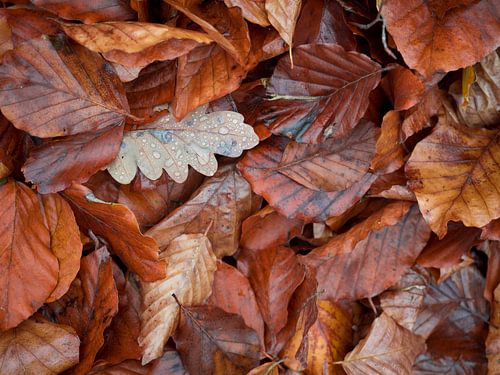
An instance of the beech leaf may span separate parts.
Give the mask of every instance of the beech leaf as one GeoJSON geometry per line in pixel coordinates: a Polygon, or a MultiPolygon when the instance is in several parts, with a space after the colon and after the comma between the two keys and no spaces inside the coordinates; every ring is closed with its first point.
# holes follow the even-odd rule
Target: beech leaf
{"type": "Polygon", "coordinates": [[[251,148],[258,144],[258,138],[251,127],[243,122],[243,116],[236,112],[222,111],[206,113],[206,106],[202,106],[187,116],[184,120],[177,122],[171,115],[167,115],[148,125],[147,129],[135,130],[125,134],[118,156],[108,169],[114,179],[123,184],[129,184],[135,176],[138,167],[145,176],[153,180],[159,179],[164,169],[172,179],[179,183],[184,182],[188,175],[188,165],[192,166],[195,170],[205,175],[213,176],[217,169],[217,163],[214,153],[231,157],[240,156],[243,150],[251,148]]]}
{"type": "Polygon", "coordinates": [[[142,303],[141,320],[141,334],[138,341],[143,348],[142,364],[145,364],[161,356],[165,344],[177,327],[180,307],[172,295],[175,295],[179,302],[187,306],[203,303],[211,294],[214,274],[216,267],[216,259],[209,241],[203,234],[184,234],[171,241],[169,245],[161,254],[161,258],[167,262],[166,273],[166,278],[155,282],[141,284],[142,303]]]}

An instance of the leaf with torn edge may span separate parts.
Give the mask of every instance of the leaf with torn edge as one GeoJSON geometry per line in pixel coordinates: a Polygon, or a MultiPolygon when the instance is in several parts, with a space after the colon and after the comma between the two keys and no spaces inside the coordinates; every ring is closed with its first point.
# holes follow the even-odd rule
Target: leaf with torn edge
{"type": "Polygon", "coordinates": [[[173,333],[177,325],[180,307],[172,295],[175,294],[180,303],[187,306],[200,304],[211,295],[214,275],[216,268],[216,258],[212,251],[212,247],[207,237],[202,234],[180,235],[172,241],[169,246],[160,256],[167,261],[166,273],[167,277],[161,280],[150,283],[141,283],[141,290],[143,302],[143,310],[140,316],[142,324],[139,342],[144,352],[141,363],[145,364],[162,355],[164,346],[168,339],[173,333]]]}
{"type": "Polygon", "coordinates": [[[204,175],[212,176],[217,171],[217,163],[214,153],[230,157],[240,156],[243,150],[252,148],[258,144],[258,138],[252,127],[244,123],[242,114],[230,111],[222,111],[206,113],[206,106],[201,106],[180,122],[176,122],[172,115],[167,115],[148,125],[146,129],[132,131],[125,134],[118,156],[108,167],[109,172],[115,180],[123,184],[129,184],[135,176],[138,167],[145,176],[153,180],[158,179],[165,170],[172,179],[179,183],[184,182],[188,175],[188,164],[204,175]]]}

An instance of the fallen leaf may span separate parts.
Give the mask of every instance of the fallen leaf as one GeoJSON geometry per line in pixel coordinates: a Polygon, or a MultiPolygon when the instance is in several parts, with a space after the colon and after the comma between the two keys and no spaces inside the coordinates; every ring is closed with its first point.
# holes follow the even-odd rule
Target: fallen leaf
{"type": "Polygon", "coordinates": [[[497,219],[492,221],[484,227],[482,228],[481,239],[485,239],[497,241],[500,241],[500,219],[497,219]]]}
{"type": "Polygon", "coordinates": [[[0,178],[8,177],[18,166],[20,157],[22,156],[22,146],[26,138],[25,134],[15,128],[2,116],[0,118],[0,178]]]}
{"type": "Polygon", "coordinates": [[[132,360],[127,360],[115,365],[111,365],[104,361],[97,361],[93,369],[87,375],[167,375],[189,375],[185,369],[177,352],[173,350],[167,350],[161,357],[144,366],[142,365],[140,361],[132,360]]]}
{"type": "Polygon", "coordinates": [[[77,366],[72,370],[71,374],[86,374],[92,367],[95,357],[104,342],[103,332],[110,324],[112,319],[118,311],[118,295],[112,272],[112,259],[104,245],[90,254],[82,258],[80,270],[77,277],[73,282],[67,294],[57,301],[50,304],[49,308],[56,317],[57,322],[74,328],[81,340],[80,360],[77,366]]]}
{"type": "Polygon", "coordinates": [[[486,342],[486,353],[488,357],[488,374],[495,375],[500,374],[500,285],[495,288],[494,294],[494,298],[492,302],[492,313],[490,319],[490,326],[488,336],[486,342]]]}
{"type": "Polygon", "coordinates": [[[251,250],[243,249],[238,259],[238,267],[248,278],[253,289],[264,321],[268,329],[273,333],[277,333],[286,325],[288,314],[287,308],[294,292],[303,281],[305,276],[305,271],[303,266],[298,262],[298,258],[290,248],[282,247],[277,247],[268,249],[255,251],[251,250]]]}
{"type": "Polygon", "coordinates": [[[397,282],[400,278],[413,264],[429,238],[430,230],[422,218],[417,206],[407,202],[396,202],[386,206],[346,232],[333,238],[326,244],[315,249],[303,258],[305,263],[317,269],[317,276],[320,290],[325,290],[321,298],[330,298],[335,301],[347,299],[352,301],[357,299],[373,297],[397,282]]]}
{"type": "Polygon", "coordinates": [[[40,7],[48,10],[56,14],[65,19],[74,20],[79,20],[85,23],[90,23],[104,21],[118,21],[129,20],[135,18],[136,14],[130,7],[128,1],[120,0],[106,0],[98,1],[94,0],[90,1],[77,0],[69,2],[62,0],[33,0],[32,3],[40,7]]]}
{"type": "Polygon", "coordinates": [[[190,234],[206,232],[217,257],[229,256],[234,254],[237,250],[241,229],[241,222],[253,212],[253,198],[250,186],[233,165],[222,166],[213,177],[206,179],[203,183],[192,195],[186,204],[173,211],[160,222],[146,233],[155,239],[161,249],[166,248],[173,239],[184,233],[190,234]]]}
{"type": "Polygon", "coordinates": [[[140,278],[145,281],[152,281],[160,279],[165,276],[164,263],[158,260],[158,246],[152,237],[141,235],[135,216],[127,207],[120,204],[109,203],[96,199],[92,191],[81,185],[74,184],[62,194],[73,208],[77,221],[82,229],[91,230],[96,235],[101,236],[109,242],[111,248],[133,272],[137,273],[140,278]]]}
{"type": "Polygon", "coordinates": [[[87,182],[89,178],[97,172],[106,168],[115,158],[119,150],[123,134],[123,126],[115,126],[92,132],[88,132],[69,137],[65,137],[49,141],[31,151],[28,159],[22,169],[26,179],[34,183],[38,191],[43,194],[57,192],[70,187],[72,183],[82,183],[87,182]]]}
{"type": "Polygon", "coordinates": [[[302,4],[301,0],[265,0],[265,8],[269,22],[279,33],[282,39],[288,44],[289,48],[292,48],[293,36],[297,20],[299,16],[302,4]]]}
{"type": "Polygon", "coordinates": [[[433,87],[424,94],[422,100],[416,105],[407,111],[401,127],[404,141],[409,138],[409,137],[427,127],[432,126],[431,118],[439,113],[443,105],[445,98],[444,92],[435,87],[433,87]]]}
{"type": "Polygon", "coordinates": [[[275,247],[288,244],[289,240],[301,234],[303,227],[303,221],[295,219],[289,219],[279,214],[270,206],[266,206],[261,210],[248,218],[243,222],[241,230],[240,247],[252,250],[262,250],[268,248],[275,247]]]}
{"type": "Polygon", "coordinates": [[[213,306],[198,306],[188,307],[182,306],[179,327],[175,334],[174,339],[182,359],[191,375],[199,375],[212,374],[216,375],[235,374],[245,374],[259,363],[260,355],[258,338],[256,333],[244,325],[242,318],[237,315],[227,313],[213,306]]]}
{"type": "Polygon", "coordinates": [[[496,48],[500,31],[496,6],[494,1],[487,0],[476,2],[465,0],[446,2],[427,2],[420,0],[414,0],[402,2],[395,0],[385,0],[381,11],[389,32],[393,38],[396,45],[409,67],[415,69],[427,79],[431,79],[434,74],[443,73],[472,65],[496,48]]]}
{"type": "Polygon", "coordinates": [[[34,317],[25,321],[17,327],[0,334],[0,372],[5,375],[30,374],[50,375],[60,373],[70,368],[78,363],[79,346],[80,341],[72,328],[67,326],[55,324],[39,317],[34,317]]]}
{"type": "Polygon", "coordinates": [[[211,294],[214,274],[216,267],[216,259],[209,241],[203,234],[184,234],[171,241],[169,245],[161,254],[161,258],[167,262],[166,273],[166,278],[155,282],[147,283],[141,283],[142,307],[141,314],[141,334],[139,338],[139,343],[143,349],[142,363],[146,364],[161,356],[165,344],[177,327],[180,307],[173,297],[174,294],[180,303],[187,306],[203,303],[211,294]]]}
{"type": "Polygon", "coordinates": [[[440,122],[431,134],[417,144],[405,167],[409,187],[415,193],[423,216],[433,231],[442,239],[446,233],[448,221],[462,221],[465,226],[481,227],[500,216],[500,172],[497,161],[500,153],[499,136],[499,130],[473,129],[445,122],[442,117],[440,122]]]}
{"type": "Polygon", "coordinates": [[[176,122],[173,116],[167,115],[148,125],[147,129],[131,131],[125,134],[120,150],[114,162],[108,166],[108,170],[115,180],[123,184],[129,184],[135,176],[138,167],[145,176],[152,180],[159,179],[164,169],[175,182],[182,183],[187,179],[189,165],[202,174],[210,176],[214,175],[217,170],[217,162],[214,153],[232,157],[240,156],[243,150],[251,148],[258,144],[258,138],[251,127],[243,122],[243,116],[236,112],[228,111],[221,111],[206,113],[206,106],[202,106],[190,114],[180,122],[176,122]]]}
{"type": "Polygon", "coordinates": [[[307,334],[307,371],[312,375],[322,375],[326,373],[334,375],[342,375],[344,372],[337,362],[342,360],[352,346],[353,342],[352,323],[352,316],[339,305],[327,300],[317,300],[318,312],[318,317],[316,321],[309,330],[307,334]]]}
{"type": "Polygon", "coordinates": [[[405,149],[401,137],[401,131],[402,117],[399,111],[389,111],[384,116],[382,122],[380,135],[377,141],[375,154],[371,162],[371,169],[379,174],[386,174],[394,172],[401,168],[405,162],[405,149]]]}
{"type": "Polygon", "coordinates": [[[264,2],[255,1],[251,0],[224,0],[224,2],[228,8],[233,7],[238,7],[241,9],[242,15],[248,21],[261,26],[265,27],[270,25],[265,9],[264,2]]]}
{"type": "Polygon", "coordinates": [[[425,344],[423,339],[397,324],[394,320],[383,312],[373,323],[368,333],[367,337],[360,341],[353,351],[347,354],[345,358],[342,362],[342,366],[348,375],[361,374],[395,374],[400,375],[411,374],[411,370],[416,357],[425,350],[425,344]]]}
{"type": "Polygon", "coordinates": [[[486,369],[485,367],[478,367],[475,362],[461,358],[457,359],[450,357],[436,357],[428,353],[424,353],[419,356],[415,362],[412,372],[412,375],[428,375],[429,373],[433,374],[444,374],[457,375],[461,374],[466,375],[474,375],[480,373],[485,373],[486,369]]]}
{"type": "Polygon", "coordinates": [[[208,301],[209,304],[219,308],[228,313],[236,314],[242,317],[246,326],[254,330],[257,334],[263,347],[264,345],[264,322],[261,315],[254,292],[248,279],[237,269],[218,260],[213,284],[212,293],[208,301]]]}
{"type": "Polygon", "coordinates": [[[129,67],[143,67],[155,61],[173,60],[187,53],[201,44],[209,44],[214,41],[204,33],[160,24],[135,22],[104,22],[92,24],[63,24],[62,27],[67,35],[90,50],[95,52],[102,53],[107,60],[129,67]]]}
{"type": "Polygon", "coordinates": [[[367,174],[374,151],[376,131],[372,123],[364,122],[357,127],[350,136],[339,140],[328,140],[319,145],[308,145],[290,141],[286,147],[278,167],[278,172],[309,189],[320,191],[339,191],[347,189],[360,181],[367,174]]]}
{"type": "Polygon", "coordinates": [[[461,92],[457,92],[458,87],[455,83],[451,85],[449,90],[456,102],[458,112],[463,123],[472,127],[480,127],[493,126],[499,123],[500,117],[499,113],[500,91],[500,57],[497,51],[494,51],[474,66],[475,76],[475,81],[471,84],[468,103],[464,103],[464,98],[461,92]]]}
{"type": "Polygon", "coordinates": [[[246,374],[249,375],[279,375],[279,369],[278,367],[280,363],[278,362],[269,362],[256,367],[246,374]]]}
{"type": "MultiPolygon", "coordinates": [[[[381,73],[380,66],[365,55],[352,51],[346,51],[339,44],[305,44],[293,49],[294,67],[291,66],[290,57],[283,57],[279,62],[267,86],[268,94],[275,98],[306,100],[313,103],[319,101],[318,106],[314,111],[314,116],[304,116],[299,120],[294,118],[295,126],[300,126],[300,130],[294,131],[300,135],[294,139],[299,142],[318,143],[330,137],[339,138],[346,136],[352,131],[368,108],[368,97],[370,93],[379,83],[381,73]]],[[[287,112],[295,110],[291,107],[287,112]]]]}
{"type": "Polygon", "coordinates": [[[497,287],[500,283],[500,241],[490,241],[488,245],[488,263],[486,277],[486,284],[483,295],[491,303],[493,303],[494,297],[494,292],[497,287]]]}
{"type": "Polygon", "coordinates": [[[397,111],[407,110],[419,103],[424,95],[425,87],[422,81],[408,69],[396,64],[391,64],[388,66],[392,68],[382,80],[381,85],[390,98],[393,104],[393,109],[397,111]]]}
{"type": "Polygon", "coordinates": [[[279,167],[283,153],[288,143],[284,138],[275,138],[270,141],[261,144],[254,149],[248,152],[238,164],[241,173],[250,183],[254,192],[264,197],[269,203],[274,208],[281,214],[289,218],[297,218],[307,222],[324,220],[331,216],[338,216],[347,211],[353,204],[357,203],[368,190],[372,182],[377,178],[374,174],[366,173],[360,181],[349,188],[338,192],[328,192],[312,190],[294,181],[280,172],[279,167]]]}
{"type": "Polygon", "coordinates": [[[85,132],[102,130],[111,126],[120,125],[128,114],[128,106],[123,88],[112,67],[96,53],[91,52],[80,46],[71,44],[60,38],[55,38],[52,42],[43,38],[30,41],[5,54],[0,70],[0,106],[4,115],[18,128],[38,137],[45,138],[77,134],[85,132]],[[16,69],[22,61],[24,70],[16,69]]]}

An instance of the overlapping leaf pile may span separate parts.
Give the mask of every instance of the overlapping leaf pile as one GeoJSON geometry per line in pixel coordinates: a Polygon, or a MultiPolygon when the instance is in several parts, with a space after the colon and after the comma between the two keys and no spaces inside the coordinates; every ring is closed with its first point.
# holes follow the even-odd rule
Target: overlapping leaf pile
{"type": "Polygon", "coordinates": [[[0,374],[189,374],[193,375],[282,374],[500,374],[500,106],[500,6],[497,1],[347,0],[119,0],[85,1],[5,1],[0,18],[0,374]]]}

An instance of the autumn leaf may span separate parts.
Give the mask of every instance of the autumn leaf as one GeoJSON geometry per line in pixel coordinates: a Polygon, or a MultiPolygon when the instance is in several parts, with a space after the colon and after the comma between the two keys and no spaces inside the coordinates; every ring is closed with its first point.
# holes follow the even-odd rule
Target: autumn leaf
{"type": "Polygon", "coordinates": [[[164,277],[164,263],[158,260],[158,247],[153,238],[142,235],[139,229],[136,218],[128,208],[122,205],[101,201],[95,198],[91,190],[81,185],[72,185],[72,187],[66,190],[63,195],[71,205],[80,226],[86,230],[91,230],[95,234],[104,238],[111,244],[110,248],[135,272],[145,281],[153,281],[164,277]]]}
{"type": "Polygon", "coordinates": [[[494,375],[499,374],[500,372],[500,312],[500,285],[495,288],[494,294],[494,299],[492,302],[492,312],[491,319],[490,328],[486,342],[486,353],[488,357],[488,373],[494,375]]]}
{"type": "MultiPolygon", "coordinates": [[[[301,119],[292,119],[293,123],[288,124],[289,128],[294,127],[293,133],[297,142],[318,143],[330,137],[339,138],[346,136],[351,132],[364,114],[368,106],[368,95],[378,84],[380,80],[380,66],[364,55],[354,51],[346,51],[338,44],[317,44],[301,45],[293,50],[294,62],[293,70],[289,57],[282,58],[278,64],[267,86],[268,94],[275,98],[306,100],[313,105],[318,102],[318,107],[313,110],[314,115],[305,116],[301,119]]],[[[289,111],[294,109],[292,105],[289,111]]]]}
{"type": "Polygon", "coordinates": [[[212,43],[212,39],[203,33],[152,23],[128,22],[104,22],[93,24],[63,24],[62,28],[67,35],[90,50],[96,52],[102,53],[107,60],[129,67],[143,67],[155,61],[172,60],[187,53],[199,45],[212,43]]]}
{"type": "Polygon", "coordinates": [[[189,375],[185,369],[177,352],[173,350],[167,350],[161,357],[151,362],[143,367],[140,361],[132,360],[127,360],[115,365],[111,365],[104,361],[97,361],[95,367],[87,375],[160,375],[168,374],[169,375],[189,375]]]}
{"type": "Polygon", "coordinates": [[[500,171],[497,161],[500,153],[499,136],[499,130],[473,129],[447,122],[442,117],[440,123],[429,136],[417,144],[405,168],[409,181],[409,187],[415,193],[423,216],[433,231],[442,239],[446,233],[448,221],[462,221],[465,226],[481,227],[500,216],[500,171]]]}
{"type": "Polygon", "coordinates": [[[206,179],[203,183],[191,196],[184,205],[173,211],[160,222],[149,230],[147,234],[155,239],[161,249],[167,247],[171,241],[183,233],[190,234],[205,232],[213,247],[214,252],[219,258],[232,255],[237,251],[242,221],[253,212],[254,200],[250,186],[233,165],[222,166],[213,177],[206,179]]]}
{"type": "Polygon", "coordinates": [[[0,373],[7,375],[14,375],[22,373],[27,373],[45,375],[49,375],[63,372],[78,363],[79,346],[80,340],[71,327],[52,323],[38,316],[28,319],[17,327],[0,334],[0,373]]]}
{"type": "Polygon", "coordinates": [[[270,23],[279,33],[281,37],[288,45],[291,50],[293,43],[293,37],[295,26],[301,10],[301,0],[265,0],[265,9],[270,23]]]}
{"type": "Polygon", "coordinates": [[[394,110],[398,111],[407,110],[418,104],[424,95],[425,89],[423,82],[414,74],[410,70],[398,65],[388,65],[392,68],[382,80],[381,85],[391,99],[394,110]]]}
{"type": "Polygon", "coordinates": [[[104,331],[110,324],[111,320],[118,310],[118,295],[113,276],[111,256],[104,245],[90,254],[82,258],[80,270],[78,276],[73,282],[68,292],[59,300],[49,305],[50,309],[56,317],[57,322],[73,327],[82,341],[80,352],[80,363],[72,370],[72,374],[86,374],[91,368],[97,353],[104,342],[104,331]]]}
{"type": "Polygon", "coordinates": [[[120,0],[110,0],[85,2],[81,0],[73,1],[69,3],[65,1],[55,0],[32,0],[33,4],[46,9],[57,14],[63,18],[72,20],[79,20],[85,23],[90,23],[102,21],[116,21],[133,19],[135,14],[126,1],[120,0]]]}
{"type": "Polygon", "coordinates": [[[166,272],[167,278],[151,283],[141,283],[142,305],[141,316],[141,334],[138,341],[143,348],[142,364],[146,364],[162,355],[164,345],[177,328],[180,307],[173,297],[174,294],[179,302],[187,306],[203,303],[211,294],[214,274],[216,267],[215,256],[212,251],[211,245],[207,237],[201,234],[184,234],[171,241],[169,245],[161,254],[161,258],[167,262],[166,272]]]}
{"type": "Polygon", "coordinates": [[[374,322],[368,333],[367,337],[360,341],[356,347],[345,358],[342,365],[347,374],[351,375],[363,373],[384,374],[392,374],[397,375],[410,374],[414,359],[425,349],[425,344],[423,339],[397,324],[394,320],[383,312],[374,322]]]}
{"type": "Polygon", "coordinates": [[[187,177],[189,165],[202,174],[211,176],[217,171],[217,163],[214,153],[232,157],[240,156],[243,150],[254,147],[258,143],[258,139],[251,127],[243,122],[243,117],[236,112],[222,111],[207,113],[204,105],[190,114],[182,121],[177,123],[171,115],[166,115],[148,126],[147,130],[138,130],[129,132],[125,134],[120,150],[115,160],[108,168],[111,175],[120,183],[130,183],[135,176],[137,166],[145,176],[153,180],[159,179],[164,169],[174,181],[181,183],[185,181],[187,177]]]}
{"type": "Polygon", "coordinates": [[[310,189],[294,181],[280,172],[279,166],[288,143],[284,138],[276,139],[263,143],[246,154],[244,158],[239,162],[238,167],[244,177],[248,179],[254,192],[261,195],[281,214],[290,218],[296,218],[307,221],[320,221],[332,216],[340,215],[345,212],[365,194],[376,177],[367,172],[360,181],[349,188],[338,192],[324,192],[310,189]]]}
{"type": "Polygon", "coordinates": [[[429,238],[430,231],[420,214],[417,207],[409,202],[396,202],[386,206],[346,232],[333,238],[326,244],[315,249],[305,257],[305,263],[317,268],[319,288],[325,291],[322,296],[331,298],[336,301],[345,299],[350,300],[373,297],[395,283],[413,264],[429,238]]]}
{"type": "Polygon", "coordinates": [[[434,74],[443,73],[474,64],[497,47],[500,30],[495,2],[489,0],[474,2],[463,0],[456,2],[434,2],[428,3],[421,0],[402,1],[392,0],[385,0],[381,10],[389,32],[394,39],[396,45],[409,67],[416,70],[429,80],[434,74]]]}
{"type": "Polygon", "coordinates": [[[70,44],[60,38],[53,39],[53,43],[42,38],[21,45],[5,54],[0,70],[0,106],[3,114],[18,128],[38,137],[44,138],[77,134],[90,131],[97,131],[112,126],[120,125],[128,114],[128,106],[123,88],[111,66],[98,55],[79,46],[70,44]],[[16,68],[20,61],[26,68],[20,71],[16,68]]]}
{"type": "Polygon", "coordinates": [[[47,196],[42,199],[24,184],[9,179],[6,183],[0,186],[0,196],[3,204],[1,217],[5,219],[0,223],[0,262],[3,271],[0,280],[2,295],[0,306],[0,329],[5,330],[16,326],[35,312],[47,299],[54,300],[64,294],[79,268],[79,260],[82,247],[74,217],[67,203],[58,195],[47,196]]]}
{"type": "Polygon", "coordinates": [[[237,315],[227,313],[213,306],[200,306],[186,307],[182,306],[179,328],[174,337],[177,347],[190,374],[197,375],[212,374],[216,375],[233,374],[245,374],[257,365],[260,357],[257,333],[245,326],[242,319],[237,315]]]}
{"type": "Polygon", "coordinates": [[[2,116],[0,119],[0,178],[8,177],[19,165],[23,161],[19,160],[23,153],[24,145],[28,144],[26,135],[15,128],[2,116]]]}
{"type": "Polygon", "coordinates": [[[259,25],[265,27],[270,25],[265,8],[264,2],[259,2],[251,0],[225,0],[224,2],[228,8],[233,7],[238,7],[241,9],[242,15],[248,21],[259,25]]]}

